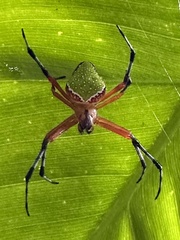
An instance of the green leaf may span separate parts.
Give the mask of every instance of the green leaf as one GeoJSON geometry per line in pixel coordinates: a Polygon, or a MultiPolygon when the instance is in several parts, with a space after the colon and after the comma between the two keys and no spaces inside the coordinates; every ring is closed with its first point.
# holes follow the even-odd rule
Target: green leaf
{"type": "MultiPolygon", "coordinates": [[[[180,234],[179,219],[179,204],[180,200],[178,167],[180,155],[179,143],[180,139],[180,86],[179,73],[180,51],[179,45],[180,39],[178,2],[170,1],[148,1],[140,0],[130,1],[86,1],[79,0],[75,1],[36,1],[32,0],[18,1],[1,1],[0,11],[1,15],[0,26],[1,31],[0,46],[1,57],[0,66],[0,107],[1,111],[0,126],[0,204],[1,208],[0,217],[0,239],[4,240],[11,239],[61,239],[65,240],[104,239],[110,240],[133,239],[179,239],[180,234]],[[163,165],[164,175],[162,191],[158,199],[153,201],[158,189],[159,173],[153,164],[147,160],[147,169],[141,183],[135,184],[142,171],[137,155],[132,146],[131,142],[97,126],[91,135],[79,135],[75,126],[47,147],[46,175],[52,179],[59,181],[60,185],[52,185],[39,178],[38,167],[33,175],[29,185],[29,208],[31,216],[27,218],[24,206],[25,183],[23,179],[38,153],[45,134],[70,115],[72,111],[52,96],[49,83],[33,60],[28,56],[20,28],[24,29],[29,43],[40,59],[53,76],[59,76],[66,75],[68,79],[78,64],[83,61],[91,61],[96,67],[98,72],[103,78],[109,91],[122,80],[129,61],[129,49],[114,24],[119,24],[136,51],[136,57],[132,72],[133,83],[120,100],[100,110],[98,114],[130,130],[159,162],[163,165]]],[[[65,80],[60,80],[61,84],[65,87],[65,80]]]]}

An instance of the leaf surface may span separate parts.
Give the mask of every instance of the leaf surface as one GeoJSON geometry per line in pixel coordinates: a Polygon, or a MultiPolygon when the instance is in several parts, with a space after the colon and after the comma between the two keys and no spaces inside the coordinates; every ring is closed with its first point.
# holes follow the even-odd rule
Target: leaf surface
{"type": "MultiPolygon", "coordinates": [[[[128,1],[102,0],[78,1],[37,1],[33,0],[19,1],[1,1],[1,14],[0,27],[1,31],[0,46],[1,57],[0,66],[0,153],[0,204],[1,208],[0,219],[0,239],[45,239],[81,240],[88,239],[92,240],[153,239],[179,239],[180,233],[179,220],[179,175],[178,170],[180,154],[179,146],[180,138],[180,86],[179,73],[180,51],[179,12],[178,3],[171,1],[146,1],[142,0],[128,1]],[[57,185],[52,185],[44,181],[39,177],[37,168],[30,182],[29,189],[29,205],[31,216],[27,218],[24,207],[24,196],[25,186],[23,178],[37,155],[45,134],[71,114],[71,110],[56,99],[52,97],[49,84],[36,64],[28,55],[21,33],[21,28],[24,29],[29,43],[40,59],[53,76],[59,76],[66,75],[68,79],[78,64],[83,61],[90,61],[96,66],[98,73],[104,78],[108,91],[122,81],[129,59],[129,49],[114,25],[119,24],[136,51],[136,57],[131,75],[133,83],[120,100],[100,110],[98,114],[130,130],[163,166],[164,170],[163,188],[158,200],[154,201],[158,186],[159,177],[157,169],[147,160],[147,169],[143,179],[139,184],[135,184],[142,171],[138,158],[130,142],[97,126],[91,135],[79,135],[76,126],[64,134],[60,138],[48,146],[46,166],[46,172],[47,176],[61,183],[57,185]]],[[[62,85],[65,86],[65,80],[60,80],[62,85]]]]}

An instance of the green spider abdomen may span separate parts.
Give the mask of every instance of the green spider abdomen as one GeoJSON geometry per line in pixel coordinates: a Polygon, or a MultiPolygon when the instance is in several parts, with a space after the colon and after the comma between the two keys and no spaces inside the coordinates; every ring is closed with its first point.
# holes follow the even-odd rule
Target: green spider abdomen
{"type": "Polygon", "coordinates": [[[84,102],[96,102],[105,94],[105,90],[106,88],[104,83],[102,79],[98,74],[93,64],[89,62],[81,62],[74,71],[71,78],[67,83],[66,87],[66,91],[71,98],[76,101],[84,102]]]}

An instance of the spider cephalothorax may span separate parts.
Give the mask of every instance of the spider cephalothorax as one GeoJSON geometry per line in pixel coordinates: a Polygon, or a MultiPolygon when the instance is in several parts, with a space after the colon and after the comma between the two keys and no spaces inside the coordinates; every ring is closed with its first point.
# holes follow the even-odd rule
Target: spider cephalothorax
{"type": "Polygon", "coordinates": [[[22,34],[25,41],[28,53],[33,58],[40,68],[51,84],[51,90],[53,95],[72,109],[74,113],[57,126],[47,133],[43,141],[40,151],[25,177],[26,183],[26,194],[25,205],[27,214],[29,215],[28,202],[28,183],[39,161],[41,160],[41,165],[39,175],[51,183],[57,184],[58,182],[53,181],[45,175],[45,156],[48,143],[52,142],[64,132],[78,123],[78,129],[80,133],[85,132],[89,134],[93,131],[94,125],[98,125],[115,133],[127,139],[131,140],[139,158],[143,169],[140,177],[137,182],[141,180],[144,174],[146,168],[146,164],[144,159],[144,155],[149,158],[159,171],[160,175],[159,186],[155,199],[157,199],[160,193],[163,173],[162,170],[162,166],[158,162],[140,143],[133,135],[130,131],[108,120],[97,115],[97,110],[115,101],[120,98],[131,83],[130,74],[132,66],[135,56],[135,52],[131,44],[118,25],[117,26],[118,30],[126,42],[130,50],[130,60],[123,81],[116,86],[110,91],[106,93],[106,87],[102,79],[97,72],[93,64],[89,62],[81,62],[74,71],[71,78],[67,83],[65,91],[62,88],[57,81],[57,79],[65,78],[65,76],[57,78],[52,77],[29,46],[22,28],[22,34]]]}

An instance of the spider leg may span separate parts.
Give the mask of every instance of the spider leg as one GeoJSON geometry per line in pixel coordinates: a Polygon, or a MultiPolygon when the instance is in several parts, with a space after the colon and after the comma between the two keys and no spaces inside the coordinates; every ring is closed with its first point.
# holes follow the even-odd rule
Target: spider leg
{"type": "Polygon", "coordinates": [[[26,184],[25,195],[25,208],[28,216],[30,216],[28,205],[28,185],[33,173],[39,162],[41,159],[41,165],[39,173],[41,177],[42,177],[47,181],[53,184],[57,184],[59,183],[48,178],[45,174],[45,160],[47,147],[48,143],[52,142],[53,141],[59,136],[61,135],[70,128],[76,124],[77,124],[78,121],[75,115],[73,114],[68,118],[49,132],[45,137],[42,143],[42,145],[41,149],[34,162],[27,173],[25,177],[26,184]]]}
{"type": "MultiPolygon", "coordinates": [[[[144,158],[144,157],[138,146],[137,146],[133,144],[133,147],[134,146],[137,153],[139,157],[142,167],[142,171],[141,175],[137,181],[135,182],[138,183],[141,181],[141,180],[145,172],[147,166],[145,161],[144,158]]],[[[133,141],[131,142],[133,143],[133,141]]]]}
{"type": "Polygon", "coordinates": [[[135,52],[131,44],[126,36],[118,25],[116,25],[117,28],[122,36],[126,42],[130,49],[130,58],[128,68],[125,75],[124,80],[124,82],[126,82],[130,80],[129,78],[132,67],[133,61],[134,63],[135,56],[135,52]]]}
{"type": "Polygon", "coordinates": [[[97,103],[96,108],[99,109],[119,99],[124,93],[124,91],[119,91],[119,89],[123,89],[121,87],[121,85],[124,85],[124,83],[122,83],[116,86],[116,87],[106,94],[105,95],[105,96],[101,98],[99,102],[97,103]]]}
{"type": "MultiPolygon", "coordinates": [[[[142,151],[156,167],[159,171],[159,186],[158,191],[156,195],[155,199],[157,199],[160,193],[162,184],[163,173],[163,169],[161,164],[147,151],[133,135],[131,135],[132,143],[138,153],[139,150],[139,152],[142,151]]],[[[143,154],[139,155],[140,160],[144,170],[143,171],[141,176],[137,182],[139,182],[141,179],[144,173],[144,171],[146,167],[146,165],[144,159],[143,160],[142,155],[143,154]]]]}
{"type": "Polygon", "coordinates": [[[74,110],[74,108],[70,101],[66,101],[66,99],[64,99],[62,95],[57,92],[55,86],[54,88],[54,84],[53,86],[52,84],[51,91],[53,95],[54,96],[59,99],[59,100],[63,102],[72,109],[74,110]]]}
{"type": "Polygon", "coordinates": [[[102,97],[97,106],[97,108],[101,108],[107,105],[108,104],[113,102],[120,98],[123,94],[125,90],[129,87],[132,82],[130,76],[130,74],[135,57],[135,52],[131,44],[126,36],[118,25],[116,25],[117,28],[122,36],[126,42],[130,50],[130,57],[128,67],[124,77],[123,82],[119,84],[114,88],[110,91],[103,96],[105,97],[102,97]]]}
{"type": "Polygon", "coordinates": [[[163,173],[163,169],[160,163],[143,147],[138,140],[134,137],[130,131],[120,126],[101,117],[98,117],[96,121],[96,124],[117,134],[122,136],[127,139],[130,139],[139,157],[142,167],[142,173],[140,177],[137,182],[138,183],[142,178],[144,174],[146,168],[146,164],[144,159],[143,154],[152,162],[159,171],[159,185],[157,193],[155,199],[157,199],[161,191],[162,181],[163,173]]]}
{"type": "Polygon", "coordinates": [[[22,35],[24,39],[27,49],[28,53],[38,65],[41,69],[43,73],[50,82],[52,85],[52,89],[56,89],[55,88],[60,92],[62,96],[58,98],[62,101],[67,105],[71,107],[69,96],[66,93],[61,87],[56,80],[58,79],[62,79],[66,77],[64,76],[63,76],[55,78],[50,75],[48,71],[41,62],[38,58],[34,52],[30,47],[28,43],[23,29],[22,30],[22,35]]]}

